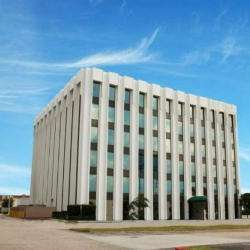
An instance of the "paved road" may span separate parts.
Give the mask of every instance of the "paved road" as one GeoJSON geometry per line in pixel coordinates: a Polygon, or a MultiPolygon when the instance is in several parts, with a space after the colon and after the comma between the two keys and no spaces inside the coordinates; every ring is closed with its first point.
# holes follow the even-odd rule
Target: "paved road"
{"type": "MultiPolygon", "coordinates": [[[[177,246],[192,245],[209,245],[220,244],[234,246],[241,246],[241,248],[231,248],[232,250],[237,249],[250,249],[250,230],[230,230],[226,231],[186,232],[132,232],[124,233],[120,232],[100,233],[91,234],[89,233],[80,233],[67,230],[73,227],[111,227],[140,226],[144,222],[109,223],[76,223],[76,224],[60,222],[53,220],[40,221],[38,220],[23,220],[0,215],[0,250],[5,249],[17,250],[44,249],[48,250],[53,249],[67,250],[72,249],[147,249],[166,249],[173,248],[177,246]]],[[[163,222],[145,222],[145,226],[155,225],[160,226],[169,225],[176,223],[180,225],[185,224],[185,222],[163,222]]],[[[249,224],[249,219],[247,222],[238,220],[237,222],[243,224],[249,224]]],[[[201,222],[192,222],[193,225],[201,225],[201,222]]],[[[225,222],[230,224],[237,223],[233,220],[232,223],[225,222]]],[[[205,223],[215,223],[217,222],[203,222],[205,223]]],[[[229,248],[220,248],[223,249],[231,249],[229,248]]]]}

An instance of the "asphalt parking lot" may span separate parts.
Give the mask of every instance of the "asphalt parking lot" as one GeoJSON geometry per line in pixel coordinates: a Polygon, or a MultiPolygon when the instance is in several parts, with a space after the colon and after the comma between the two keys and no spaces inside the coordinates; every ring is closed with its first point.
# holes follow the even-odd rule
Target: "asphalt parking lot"
{"type": "Polygon", "coordinates": [[[250,249],[250,229],[210,231],[176,232],[126,232],[92,233],[81,233],[68,230],[69,228],[96,227],[115,227],[148,226],[188,225],[227,224],[250,224],[250,220],[214,221],[197,222],[181,221],[137,222],[93,223],[67,223],[54,220],[46,220],[42,221],[36,220],[26,220],[11,218],[1,214],[0,217],[0,249],[16,249],[20,250],[27,249],[58,249],[62,250],[75,249],[161,249],[173,249],[178,246],[207,245],[213,245],[220,244],[220,249],[250,249]]]}

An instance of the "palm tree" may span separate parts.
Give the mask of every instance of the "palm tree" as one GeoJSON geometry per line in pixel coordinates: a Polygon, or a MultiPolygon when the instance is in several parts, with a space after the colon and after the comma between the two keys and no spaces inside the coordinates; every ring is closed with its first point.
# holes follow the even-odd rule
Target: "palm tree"
{"type": "Polygon", "coordinates": [[[133,200],[129,205],[128,208],[130,212],[129,213],[129,219],[132,220],[143,220],[143,214],[144,208],[150,207],[149,206],[149,201],[146,197],[142,196],[139,196],[133,200]],[[138,209],[138,214],[136,213],[136,209],[138,209]]]}

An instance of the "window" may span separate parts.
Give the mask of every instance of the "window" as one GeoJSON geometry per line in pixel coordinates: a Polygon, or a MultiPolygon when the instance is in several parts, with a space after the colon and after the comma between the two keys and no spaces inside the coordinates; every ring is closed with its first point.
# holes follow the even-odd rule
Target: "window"
{"type": "Polygon", "coordinates": [[[90,153],[90,167],[97,167],[97,151],[93,150],[91,150],[90,153]]]}
{"type": "Polygon", "coordinates": [[[144,94],[140,93],[139,96],[139,105],[140,107],[144,107],[144,94]]]}
{"type": "Polygon", "coordinates": [[[110,129],[108,129],[108,145],[114,145],[114,130],[110,129]]]}
{"type": "Polygon", "coordinates": [[[227,175],[226,166],[223,166],[223,178],[227,178],[227,175]]]}
{"type": "Polygon", "coordinates": [[[237,189],[235,184],[234,183],[233,188],[234,194],[238,193],[237,192],[236,193],[237,189]]]}
{"type": "Polygon", "coordinates": [[[204,121],[204,108],[201,108],[201,120],[204,121]]]}
{"type": "Polygon", "coordinates": [[[231,150],[232,159],[233,163],[235,160],[235,156],[234,149],[231,150]]]}
{"type": "Polygon", "coordinates": [[[212,141],[215,141],[215,129],[213,127],[211,133],[212,131],[212,141]]]}
{"type": "Polygon", "coordinates": [[[128,125],[129,127],[130,123],[130,111],[126,110],[124,110],[124,125],[128,125]]]}
{"type": "Polygon", "coordinates": [[[212,158],[215,159],[216,159],[216,151],[215,147],[212,147],[212,158]]]}
{"type": "Polygon", "coordinates": [[[169,113],[170,113],[170,100],[166,100],[166,112],[169,113]]]}
{"type": "Polygon", "coordinates": [[[140,134],[139,135],[139,149],[144,149],[144,135],[140,134]]]}
{"type": "Polygon", "coordinates": [[[98,83],[93,83],[93,97],[99,97],[100,84],[98,83]]]}
{"type": "Polygon", "coordinates": [[[195,196],[196,194],[196,183],[194,182],[192,182],[192,195],[195,196]]]}
{"type": "Polygon", "coordinates": [[[178,151],[181,156],[183,153],[183,142],[182,141],[178,141],[178,151]]]}
{"type": "Polygon", "coordinates": [[[158,138],[157,137],[153,137],[153,151],[157,151],[158,149],[158,138]]]}
{"type": "Polygon", "coordinates": [[[129,193],[129,178],[127,177],[123,177],[123,193],[129,193]]]}
{"type": "Polygon", "coordinates": [[[153,130],[158,130],[158,117],[153,116],[153,130]]]}
{"type": "Polygon", "coordinates": [[[222,148],[222,160],[225,161],[226,159],[226,155],[225,148],[222,148]]]}
{"type": "Polygon", "coordinates": [[[166,151],[167,153],[171,153],[171,140],[170,139],[166,139],[166,151]]]}
{"type": "Polygon", "coordinates": [[[172,193],[172,181],[171,180],[167,180],[167,195],[171,195],[172,193]]]}
{"type": "Polygon", "coordinates": [[[203,158],[206,157],[206,152],[205,145],[203,145],[201,146],[202,156],[203,158]]]}
{"type": "Polygon", "coordinates": [[[191,143],[190,146],[190,152],[191,156],[195,156],[195,147],[194,143],[191,143]]]}
{"type": "Polygon", "coordinates": [[[158,110],[158,102],[157,97],[153,97],[153,110],[158,110]]]}
{"type": "Polygon", "coordinates": [[[107,168],[113,169],[114,167],[114,153],[110,152],[108,152],[108,157],[107,155],[108,159],[107,164],[107,168]]]}
{"type": "Polygon", "coordinates": [[[184,196],[184,182],[182,181],[180,181],[180,196],[184,196]]]}
{"type": "Polygon", "coordinates": [[[144,194],[144,179],[143,178],[139,178],[138,189],[139,187],[139,194],[144,194]]]}
{"type": "Polygon", "coordinates": [[[211,123],[215,123],[214,114],[214,110],[211,110],[211,123]]]}
{"type": "Polygon", "coordinates": [[[224,194],[226,197],[228,193],[227,192],[227,184],[224,184],[224,194]]]}
{"type": "Polygon", "coordinates": [[[194,137],[194,124],[190,124],[190,137],[194,137]]]}
{"type": "Polygon", "coordinates": [[[123,167],[124,170],[129,170],[130,162],[130,156],[128,154],[124,154],[123,167]]]}
{"type": "Polygon", "coordinates": [[[144,114],[139,113],[139,128],[144,128],[144,114]]]}
{"type": "Polygon", "coordinates": [[[130,147],[130,133],[128,132],[124,132],[124,147],[130,147]]]}
{"type": "Polygon", "coordinates": [[[223,131],[221,131],[221,138],[222,142],[225,142],[225,132],[223,131]]]}
{"type": "Polygon", "coordinates": [[[91,143],[97,143],[98,141],[98,128],[96,127],[91,127],[91,143]]]}
{"type": "Polygon", "coordinates": [[[107,176],[107,192],[112,193],[113,193],[113,176],[107,176]]]}
{"type": "Polygon", "coordinates": [[[166,172],[167,174],[171,174],[172,170],[171,172],[171,161],[172,160],[168,159],[166,161],[166,172]]]}
{"type": "Polygon", "coordinates": [[[193,162],[191,162],[191,172],[192,176],[195,176],[195,171],[196,173],[195,168],[195,163],[193,162]]]}
{"type": "Polygon", "coordinates": [[[184,175],[184,166],[183,161],[179,161],[179,173],[180,175],[184,175]]]}
{"type": "Polygon", "coordinates": [[[170,119],[167,119],[165,120],[166,124],[166,132],[169,133],[171,132],[170,121],[170,119]]]}
{"type": "Polygon", "coordinates": [[[139,155],[139,164],[138,169],[139,167],[139,172],[142,172],[143,174],[144,170],[144,155],[139,155]]]}
{"type": "Polygon", "coordinates": [[[91,118],[97,120],[98,120],[99,110],[99,105],[97,104],[92,104],[91,118]]]}
{"type": "Polygon", "coordinates": [[[115,87],[111,86],[109,88],[109,100],[115,101],[115,87]]]}
{"type": "Polygon", "coordinates": [[[109,110],[108,122],[110,122],[114,123],[115,121],[115,108],[114,107],[110,107],[108,108],[109,110]]]}
{"type": "Polygon", "coordinates": [[[130,104],[130,91],[129,90],[125,90],[125,102],[126,104],[130,104]]]}
{"type": "Polygon", "coordinates": [[[233,116],[231,114],[230,119],[230,127],[233,127],[233,116]]]}
{"type": "Polygon", "coordinates": [[[203,125],[201,128],[201,138],[204,139],[205,139],[205,127],[203,125]]]}
{"type": "Polygon", "coordinates": [[[214,183],[214,194],[217,195],[218,194],[217,185],[218,184],[214,183]]]}
{"type": "Polygon", "coordinates": [[[153,192],[154,196],[156,194],[158,194],[158,180],[157,179],[153,179],[153,192]]]}
{"type": "Polygon", "coordinates": [[[220,118],[220,122],[223,127],[224,124],[224,117],[223,113],[221,113],[219,114],[220,118]]]}
{"type": "Polygon", "coordinates": [[[180,103],[178,103],[178,115],[181,116],[182,116],[182,104],[180,103]]]}
{"type": "Polygon", "coordinates": [[[90,175],[89,186],[89,191],[92,192],[96,192],[96,175],[90,175]]]}
{"type": "Polygon", "coordinates": [[[194,107],[192,106],[190,106],[190,118],[194,118],[194,107]]]}
{"type": "Polygon", "coordinates": [[[237,168],[233,167],[233,179],[236,179],[236,169],[237,168]]]}
{"type": "Polygon", "coordinates": [[[206,165],[204,164],[202,164],[203,173],[203,177],[206,177],[206,165]]]}
{"type": "Polygon", "coordinates": [[[213,177],[216,178],[217,176],[217,174],[216,165],[213,165],[213,177]]]}
{"type": "Polygon", "coordinates": [[[183,135],[183,123],[182,122],[178,122],[178,131],[179,135],[183,135]]]}
{"type": "Polygon", "coordinates": [[[234,135],[232,131],[231,134],[231,144],[234,144],[234,135]]]}
{"type": "Polygon", "coordinates": [[[158,156],[153,156],[153,171],[154,173],[158,173],[158,156]]]}

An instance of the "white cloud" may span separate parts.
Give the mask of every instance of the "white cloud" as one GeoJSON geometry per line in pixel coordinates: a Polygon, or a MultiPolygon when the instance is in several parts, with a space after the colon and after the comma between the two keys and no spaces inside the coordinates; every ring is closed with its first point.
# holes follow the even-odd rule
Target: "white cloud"
{"type": "Polygon", "coordinates": [[[127,3],[127,0],[123,0],[122,4],[120,8],[120,12],[124,12],[123,11],[127,3]]]}
{"type": "Polygon", "coordinates": [[[210,60],[211,56],[209,52],[207,51],[197,51],[199,50],[192,52],[184,54],[184,55],[181,61],[183,65],[192,65],[196,64],[199,65],[204,64],[208,61],[210,60]]]}
{"type": "Polygon", "coordinates": [[[197,35],[201,35],[202,31],[203,33],[203,28],[200,21],[200,14],[195,12],[193,12],[191,16],[192,34],[193,33],[197,35]]]}
{"type": "Polygon", "coordinates": [[[240,148],[239,154],[240,158],[241,158],[249,162],[250,162],[250,148],[240,148]]]}
{"type": "Polygon", "coordinates": [[[226,8],[224,9],[223,10],[223,11],[219,13],[219,14],[215,19],[214,24],[214,28],[215,30],[219,28],[220,24],[221,21],[224,16],[228,13],[228,9],[226,8]]]}
{"type": "Polygon", "coordinates": [[[12,165],[7,164],[3,163],[0,163],[0,170],[1,172],[0,179],[3,179],[3,177],[10,177],[14,179],[20,177],[30,177],[31,172],[30,168],[22,166],[12,165]]]}
{"type": "Polygon", "coordinates": [[[100,4],[103,0],[89,0],[91,6],[92,5],[96,5],[100,4]]]}
{"type": "Polygon", "coordinates": [[[139,45],[133,48],[129,48],[124,50],[112,52],[103,52],[88,56],[84,57],[78,61],[66,63],[52,63],[36,62],[28,61],[14,60],[2,61],[2,63],[15,65],[43,70],[62,70],[74,68],[78,68],[95,66],[102,65],[123,65],[141,63],[152,61],[156,56],[156,54],[148,52],[148,49],[155,39],[160,29],[156,29],[152,35],[148,38],[143,38],[139,45]]]}

